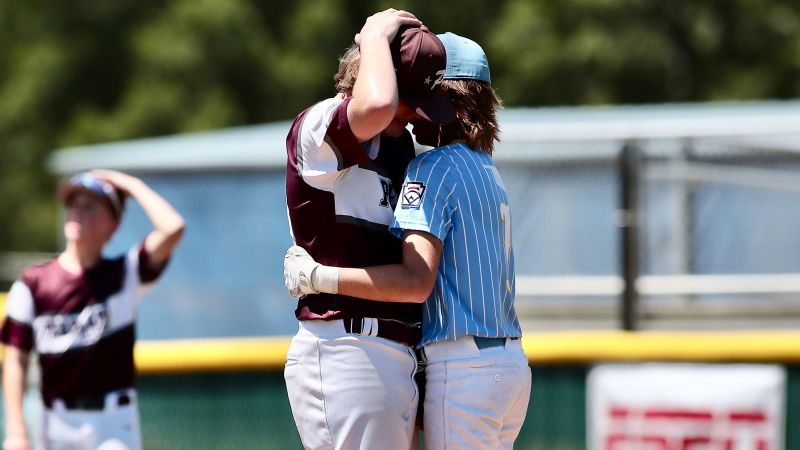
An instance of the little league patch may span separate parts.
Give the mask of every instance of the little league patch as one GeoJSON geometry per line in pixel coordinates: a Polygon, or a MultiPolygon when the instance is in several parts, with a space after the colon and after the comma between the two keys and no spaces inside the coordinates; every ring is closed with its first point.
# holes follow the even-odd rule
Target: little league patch
{"type": "Polygon", "coordinates": [[[401,208],[410,208],[419,209],[427,186],[421,182],[408,182],[404,184],[401,201],[401,208]]]}

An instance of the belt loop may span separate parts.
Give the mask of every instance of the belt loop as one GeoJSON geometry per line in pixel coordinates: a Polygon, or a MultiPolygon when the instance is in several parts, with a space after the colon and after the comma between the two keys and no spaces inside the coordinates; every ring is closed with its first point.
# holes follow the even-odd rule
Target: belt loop
{"type": "Polygon", "coordinates": [[[361,317],[363,318],[360,318],[361,328],[360,333],[361,335],[370,336],[371,330],[371,320],[368,318],[361,317]]]}
{"type": "Polygon", "coordinates": [[[368,320],[369,322],[369,330],[366,334],[373,337],[377,337],[379,333],[380,322],[378,319],[374,318],[369,318],[367,319],[363,319],[364,321],[368,320]]]}
{"type": "Polygon", "coordinates": [[[354,318],[353,317],[349,318],[343,319],[344,326],[346,333],[359,334],[364,334],[364,318],[354,318]],[[349,321],[349,326],[347,325],[349,321]]]}

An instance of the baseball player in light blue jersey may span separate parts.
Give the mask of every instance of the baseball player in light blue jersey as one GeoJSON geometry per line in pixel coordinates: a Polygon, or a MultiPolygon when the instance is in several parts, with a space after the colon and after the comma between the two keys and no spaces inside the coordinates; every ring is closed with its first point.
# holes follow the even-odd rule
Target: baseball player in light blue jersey
{"type": "Polygon", "coordinates": [[[400,200],[395,210],[391,231],[403,239],[403,263],[358,269],[329,267],[317,264],[301,248],[290,248],[285,259],[286,284],[293,295],[318,292],[321,286],[337,285],[340,294],[374,300],[424,302],[423,335],[419,344],[426,364],[427,385],[424,406],[425,447],[429,449],[459,448],[480,449],[511,449],[525,418],[531,390],[531,371],[521,345],[521,330],[514,307],[515,286],[509,199],[501,178],[490,157],[499,132],[495,114],[501,103],[491,86],[487,59],[479,44],[451,33],[438,35],[447,50],[447,68],[442,84],[456,110],[457,120],[453,124],[440,126],[421,122],[413,122],[417,142],[438,147],[416,157],[408,166],[400,200]]]}

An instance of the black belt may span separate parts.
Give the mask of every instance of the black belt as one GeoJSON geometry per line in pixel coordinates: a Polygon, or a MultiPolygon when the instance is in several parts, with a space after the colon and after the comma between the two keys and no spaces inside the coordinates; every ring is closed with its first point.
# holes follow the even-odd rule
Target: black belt
{"type": "Polygon", "coordinates": [[[344,318],[343,322],[346,333],[362,334],[364,322],[364,320],[377,320],[378,328],[376,336],[414,347],[418,343],[421,336],[421,323],[409,323],[388,319],[349,318],[344,318]]]}
{"type": "MultiPolygon", "coordinates": [[[[57,399],[62,401],[66,409],[75,410],[101,410],[105,409],[105,401],[108,394],[100,394],[96,395],[90,395],[71,398],[65,398],[57,399]]],[[[131,398],[125,391],[111,396],[115,398],[117,406],[129,405],[131,402],[131,398]]],[[[47,408],[52,409],[55,399],[44,399],[44,403],[47,408]]]]}

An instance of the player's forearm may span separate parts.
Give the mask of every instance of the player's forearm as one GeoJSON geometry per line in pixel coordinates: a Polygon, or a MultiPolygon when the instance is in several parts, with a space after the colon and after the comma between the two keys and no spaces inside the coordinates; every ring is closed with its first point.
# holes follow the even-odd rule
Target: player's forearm
{"type": "Polygon", "coordinates": [[[161,196],[140,180],[136,179],[130,183],[128,192],[141,206],[154,226],[155,230],[168,237],[180,236],[184,230],[185,224],[184,220],[180,214],[161,196]]]}
{"type": "Polygon", "coordinates": [[[423,303],[428,298],[435,284],[438,271],[438,264],[441,252],[441,243],[433,236],[425,232],[413,231],[404,232],[403,248],[403,263],[363,268],[339,268],[338,273],[338,294],[379,301],[423,303]]]}
{"type": "Polygon", "coordinates": [[[427,299],[433,287],[424,277],[402,264],[389,265],[364,268],[343,268],[339,269],[338,288],[338,294],[372,300],[390,302],[407,302],[422,303],[427,299]]]}
{"type": "Polygon", "coordinates": [[[403,238],[403,261],[399,264],[358,268],[341,268],[322,265],[316,262],[304,248],[295,245],[289,248],[284,258],[284,275],[286,286],[292,296],[326,293],[346,295],[370,300],[400,302],[424,302],[430,294],[436,282],[442,245],[438,238],[426,232],[418,231],[405,231],[403,238]]]}
{"type": "Polygon", "coordinates": [[[3,388],[6,431],[4,446],[10,448],[24,448],[28,441],[27,430],[24,422],[23,407],[23,402],[27,369],[27,354],[9,346],[6,350],[6,354],[3,361],[3,388]]]}
{"type": "Polygon", "coordinates": [[[362,37],[362,43],[360,48],[361,56],[359,70],[353,90],[353,97],[348,108],[348,116],[353,132],[360,141],[365,141],[375,136],[385,129],[393,118],[399,103],[399,97],[394,69],[388,42],[382,37],[362,37]]]}
{"type": "Polygon", "coordinates": [[[146,238],[145,247],[154,263],[159,263],[167,259],[182,237],[185,227],[184,219],[165,199],[140,180],[134,178],[126,187],[130,195],[138,202],[145,212],[153,225],[154,229],[146,238]]]}
{"type": "Polygon", "coordinates": [[[185,225],[182,216],[164,199],[141,180],[137,178],[121,172],[110,170],[92,170],[94,175],[106,180],[132,197],[143,209],[154,226],[154,230],[148,238],[146,244],[155,262],[166,258],[182,236],[185,225]]]}

